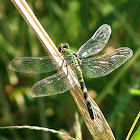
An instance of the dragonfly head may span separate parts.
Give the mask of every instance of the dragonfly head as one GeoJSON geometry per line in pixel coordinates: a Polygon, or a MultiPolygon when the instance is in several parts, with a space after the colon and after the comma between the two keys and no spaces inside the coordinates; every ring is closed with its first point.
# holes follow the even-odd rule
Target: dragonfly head
{"type": "Polygon", "coordinates": [[[65,43],[61,43],[58,47],[58,49],[60,53],[64,53],[68,48],[69,50],[69,44],[65,43]]]}

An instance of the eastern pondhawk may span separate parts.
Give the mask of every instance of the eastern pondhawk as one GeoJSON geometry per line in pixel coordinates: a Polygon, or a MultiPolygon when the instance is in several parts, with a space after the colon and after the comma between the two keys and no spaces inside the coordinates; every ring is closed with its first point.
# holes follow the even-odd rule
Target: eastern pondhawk
{"type": "MultiPolygon", "coordinates": [[[[70,65],[75,72],[78,78],[85,100],[91,119],[94,120],[94,106],[90,100],[90,98],[87,92],[83,77],[83,74],[88,77],[91,78],[95,78],[107,75],[124,63],[131,57],[133,53],[131,49],[126,47],[120,48],[106,54],[99,56],[88,58],[89,57],[100,52],[104,47],[110,38],[111,30],[110,26],[106,24],[105,24],[100,27],[90,39],[81,46],[77,53],[76,53],[70,49],[68,44],[66,43],[61,43],[58,48],[60,52],[64,57],[66,61],[66,65],[64,66],[70,65]]],[[[64,63],[63,62],[61,66],[55,67],[54,64],[50,58],[46,56],[47,57],[20,57],[16,58],[10,62],[9,67],[11,69],[18,72],[29,73],[47,73],[56,69],[61,69],[64,63]]],[[[34,84],[32,88],[32,92],[34,96],[46,96],[53,95],[65,92],[73,86],[69,85],[66,86],[65,82],[67,80],[65,79],[68,74],[64,76],[63,73],[57,73],[44,79],[34,84]]]]}

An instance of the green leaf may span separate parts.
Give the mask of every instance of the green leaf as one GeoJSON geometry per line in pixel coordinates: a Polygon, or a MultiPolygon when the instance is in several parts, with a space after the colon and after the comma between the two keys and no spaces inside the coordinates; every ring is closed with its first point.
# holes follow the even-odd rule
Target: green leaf
{"type": "Polygon", "coordinates": [[[140,125],[132,137],[131,140],[139,140],[140,138],[140,125]]]}
{"type": "Polygon", "coordinates": [[[138,89],[134,89],[133,87],[130,91],[131,94],[134,95],[140,95],[140,90],[138,89]]]}

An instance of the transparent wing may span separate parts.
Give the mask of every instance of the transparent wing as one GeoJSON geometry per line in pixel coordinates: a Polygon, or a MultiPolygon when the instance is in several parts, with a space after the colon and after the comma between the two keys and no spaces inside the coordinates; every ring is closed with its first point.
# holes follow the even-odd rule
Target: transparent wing
{"type": "Polygon", "coordinates": [[[9,64],[9,68],[15,71],[25,73],[45,73],[55,70],[56,68],[52,62],[52,61],[49,57],[45,56],[47,57],[19,57],[12,60],[9,64]]]}
{"type": "Polygon", "coordinates": [[[82,60],[81,65],[82,70],[85,76],[90,77],[88,78],[92,78],[101,77],[107,75],[113,71],[128,60],[133,54],[133,52],[130,48],[124,47],[122,48],[120,48],[106,54],[96,57],[85,59],[82,60]]]}
{"type": "Polygon", "coordinates": [[[67,76],[62,73],[58,74],[60,73],[57,73],[53,75],[41,80],[34,84],[31,90],[32,91],[32,95],[35,97],[42,96],[47,96],[54,95],[58,94],[63,93],[71,88],[76,84],[74,81],[73,83],[71,78],[71,82],[70,80],[71,84],[67,84],[68,78],[67,80],[67,76]]]}
{"type": "Polygon", "coordinates": [[[108,41],[110,37],[111,31],[111,29],[109,25],[105,24],[101,26],[88,41],[83,44],[80,48],[77,53],[80,58],[85,58],[90,56],[96,54],[102,50],[108,41]]]}

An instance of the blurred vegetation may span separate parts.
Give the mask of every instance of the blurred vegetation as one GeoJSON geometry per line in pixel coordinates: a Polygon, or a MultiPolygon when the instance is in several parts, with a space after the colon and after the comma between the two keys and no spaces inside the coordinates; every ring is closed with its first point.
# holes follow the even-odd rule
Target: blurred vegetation
{"type": "MultiPolygon", "coordinates": [[[[127,46],[131,48],[134,53],[133,57],[129,61],[106,77],[103,77],[95,79],[89,79],[85,78],[86,85],[91,96],[94,99],[101,109],[110,125],[117,140],[124,140],[140,108],[140,30],[140,0],[101,0],[69,0],[26,0],[51,38],[56,45],[62,42],[66,42],[70,44],[71,48],[76,51],[85,41],[89,39],[98,28],[100,26],[105,23],[110,25],[112,29],[112,34],[110,39],[104,50],[101,52],[102,54],[114,49],[127,46]]],[[[0,0],[0,126],[15,125],[33,125],[46,127],[65,131],[74,137],[75,112],[79,112],[71,96],[69,91],[64,94],[54,96],[39,98],[34,98],[30,97],[29,92],[32,85],[39,80],[49,75],[27,75],[14,72],[8,69],[8,63],[14,58],[20,56],[43,56],[47,55],[38,39],[28,26],[20,14],[10,0],[5,0],[7,1],[0,0]]],[[[31,140],[53,140],[62,139],[58,135],[29,130],[0,130],[0,140],[24,140],[22,139],[31,140]]],[[[92,138],[81,116],[79,115],[80,119],[80,123],[82,130],[83,140],[91,140],[92,138]]],[[[134,132],[138,127],[140,123],[137,123],[134,132]]]]}

